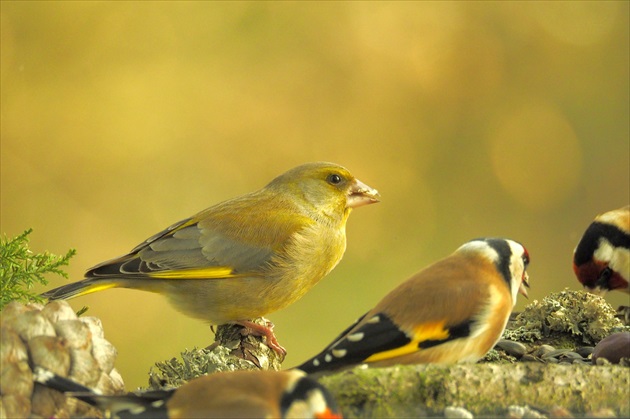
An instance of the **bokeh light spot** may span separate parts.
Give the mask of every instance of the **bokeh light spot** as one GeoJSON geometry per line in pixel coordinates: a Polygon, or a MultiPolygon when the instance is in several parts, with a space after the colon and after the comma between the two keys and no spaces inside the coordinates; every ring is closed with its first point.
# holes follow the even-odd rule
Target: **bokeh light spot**
{"type": "Polygon", "coordinates": [[[577,186],[582,163],[581,149],[572,126],[558,110],[546,104],[532,103],[508,114],[500,122],[489,138],[489,149],[494,173],[503,187],[514,199],[532,209],[540,211],[545,211],[555,207],[565,201],[577,186]]]}
{"type": "Polygon", "coordinates": [[[583,1],[581,2],[536,2],[530,9],[534,18],[542,27],[546,31],[558,40],[572,44],[585,46],[595,44],[605,39],[614,27],[619,11],[619,2],[601,2],[583,1]]]}

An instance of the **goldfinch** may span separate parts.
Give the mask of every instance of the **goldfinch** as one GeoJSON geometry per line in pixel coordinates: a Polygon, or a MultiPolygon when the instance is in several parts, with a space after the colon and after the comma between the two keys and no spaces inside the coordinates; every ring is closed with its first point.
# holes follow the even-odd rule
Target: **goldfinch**
{"type": "Polygon", "coordinates": [[[101,395],[80,384],[36,366],[34,377],[38,383],[76,398],[102,410],[114,418],[158,418],[181,419],[206,418],[343,418],[333,398],[326,388],[314,380],[297,371],[240,371],[216,373],[192,380],[177,389],[131,393],[124,395],[101,395]]]}
{"type": "Polygon", "coordinates": [[[629,293],[630,269],[630,205],[619,209],[610,211],[597,216],[584,233],[574,252],[573,263],[573,269],[578,279],[587,290],[597,293],[604,293],[611,290],[617,290],[629,293]]]}
{"type": "Polygon", "coordinates": [[[218,204],[174,224],[144,241],[124,256],[101,263],[88,270],[84,280],[59,287],[44,293],[49,300],[66,299],[116,287],[136,289],[164,294],[174,307],[187,315],[214,324],[237,323],[267,337],[267,344],[281,354],[287,353],[276,341],[272,328],[254,324],[251,320],[281,309],[296,301],[335,267],[343,256],[346,246],[346,222],[352,209],[380,201],[378,192],[357,179],[344,167],[331,163],[317,162],[298,166],[277,177],[262,189],[218,204]]]}
{"type": "Polygon", "coordinates": [[[376,306],[347,329],[320,353],[296,368],[310,374],[318,374],[362,364],[379,367],[402,364],[475,362],[486,354],[500,338],[516,301],[518,292],[527,297],[529,253],[522,245],[512,240],[496,238],[485,238],[471,241],[461,246],[451,255],[427,267],[401,284],[382,299],[376,306]]]}

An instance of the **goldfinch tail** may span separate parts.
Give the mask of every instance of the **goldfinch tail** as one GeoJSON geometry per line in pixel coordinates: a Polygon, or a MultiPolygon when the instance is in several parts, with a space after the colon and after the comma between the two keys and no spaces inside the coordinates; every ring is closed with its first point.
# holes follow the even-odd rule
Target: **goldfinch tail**
{"type": "Polygon", "coordinates": [[[41,294],[41,296],[50,300],[68,299],[112,288],[118,287],[120,284],[112,280],[104,279],[98,279],[90,278],[53,289],[41,294]]]}

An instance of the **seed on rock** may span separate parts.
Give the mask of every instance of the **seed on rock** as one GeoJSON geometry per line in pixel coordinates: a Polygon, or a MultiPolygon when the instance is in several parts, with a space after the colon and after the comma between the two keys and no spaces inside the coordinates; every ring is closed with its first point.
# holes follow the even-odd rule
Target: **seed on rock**
{"type": "Polygon", "coordinates": [[[547,353],[555,350],[556,349],[552,346],[548,345],[542,345],[536,349],[533,353],[532,355],[536,356],[537,357],[541,357],[547,353]]]}
{"type": "Polygon", "coordinates": [[[577,352],[569,351],[559,356],[562,358],[573,360],[576,359],[583,359],[583,357],[579,354],[577,352]]]}
{"type": "Polygon", "coordinates": [[[583,346],[585,347],[580,347],[576,349],[576,352],[582,356],[584,358],[586,358],[593,353],[594,347],[590,346],[583,346]]]}
{"type": "Polygon", "coordinates": [[[505,339],[503,339],[497,342],[496,346],[504,351],[508,354],[517,358],[521,358],[525,354],[527,350],[526,346],[521,343],[505,339]]]}
{"type": "Polygon", "coordinates": [[[542,355],[542,359],[546,359],[551,357],[558,358],[562,355],[564,355],[570,352],[570,349],[554,349],[556,350],[549,351],[542,355]]]}
{"type": "Polygon", "coordinates": [[[525,362],[541,362],[541,359],[538,358],[530,354],[524,354],[520,359],[520,361],[525,362]]]}

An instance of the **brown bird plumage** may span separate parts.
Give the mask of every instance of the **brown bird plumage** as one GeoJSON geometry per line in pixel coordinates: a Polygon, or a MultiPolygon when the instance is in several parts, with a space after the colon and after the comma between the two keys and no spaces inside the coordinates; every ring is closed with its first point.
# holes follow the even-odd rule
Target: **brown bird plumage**
{"type": "Polygon", "coordinates": [[[321,373],[364,363],[374,366],[385,366],[400,364],[473,362],[484,356],[500,338],[516,300],[517,292],[527,295],[528,277],[525,270],[529,262],[529,255],[521,244],[508,239],[479,239],[466,243],[448,257],[431,265],[410,278],[392,291],[364,316],[346,330],[317,356],[296,368],[309,373],[321,373]]]}

